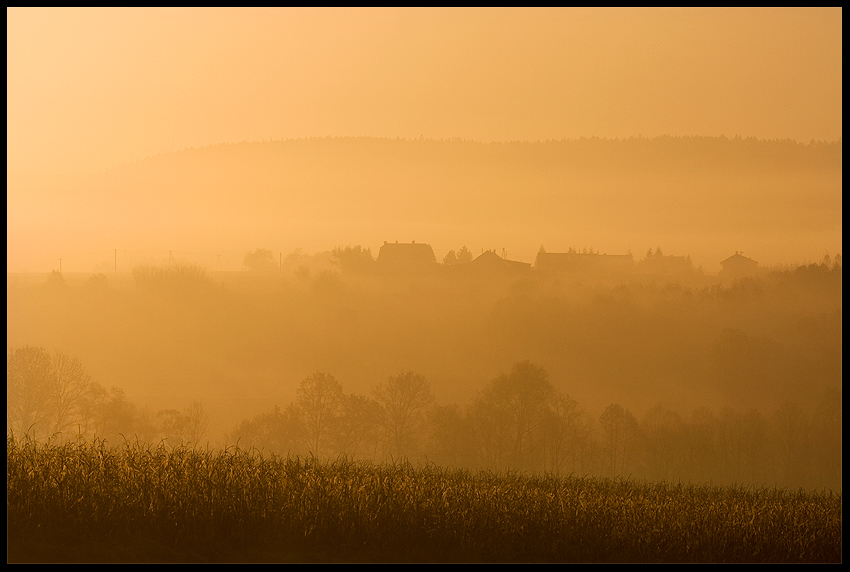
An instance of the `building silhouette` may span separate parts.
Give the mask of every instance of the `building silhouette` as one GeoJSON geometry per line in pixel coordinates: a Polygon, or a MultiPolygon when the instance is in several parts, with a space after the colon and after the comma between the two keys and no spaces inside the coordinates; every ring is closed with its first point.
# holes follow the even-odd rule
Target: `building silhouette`
{"type": "Polygon", "coordinates": [[[721,273],[721,278],[726,278],[733,279],[751,276],[756,274],[758,267],[758,262],[742,255],[743,254],[736,251],[735,254],[720,262],[722,268],[721,273]]]}

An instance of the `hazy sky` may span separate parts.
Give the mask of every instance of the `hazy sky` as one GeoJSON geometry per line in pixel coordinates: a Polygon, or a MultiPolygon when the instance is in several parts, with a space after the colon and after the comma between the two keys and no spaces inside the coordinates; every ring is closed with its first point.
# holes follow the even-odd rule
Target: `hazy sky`
{"type": "Polygon", "coordinates": [[[348,136],[467,138],[481,141],[672,135],[739,135],[763,138],[836,140],[842,135],[842,9],[688,9],[456,9],[379,9],[7,8],[7,156],[9,170],[87,172],[185,148],[228,142],[335,135],[348,136]]]}

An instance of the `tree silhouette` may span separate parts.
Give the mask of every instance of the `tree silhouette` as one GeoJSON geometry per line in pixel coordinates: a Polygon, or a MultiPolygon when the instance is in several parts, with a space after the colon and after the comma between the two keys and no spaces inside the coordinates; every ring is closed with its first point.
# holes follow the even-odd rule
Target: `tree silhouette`
{"type": "Polygon", "coordinates": [[[106,275],[102,273],[93,274],[87,279],[86,283],[86,287],[90,290],[94,292],[103,292],[108,289],[108,279],[106,275]]]}
{"type": "Polygon", "coordinates": [[[46,285],[50,288],[55,290],[59,290],[63,289],[67,287],[67,283],[62,273],[58,270],[52,270],[48,275],[46,281],[46,285]]]}
{"type": "Polygon", "coordinates": [[[430,409],[428,416],[428,425],[430,430],[429,441],[429,459],[433,458],[439,465],[460,467],[472,460],[472,451],[470,437],[471,430],[467,417],[463,415],[459,406],[455,405],[437,406],[430,409]]]}
{"type": "Polygon", "coordinates": [[[296,399],[295,404],[304,429],[306,444],[311,453],[317,455],[328,453],[331,445],[333,427],[341,411],[343,399],[343,390],[338,381],[331,375],[320,372],[316,372],[302,381],[296,392],[296,399]]]}
{"type": "Polygon", "coordinates": [[[162,409],[157,414],[157,425],[160,433],[167,442],[172,446],[178,446],[182,444],[184,440],[186,427],[188,423],[186,416],[176,409],[162,409]]]}
{"type": "Polygon", "coordinates": [[[44,348],[28,346],[20,348],[8,350],[7,359],[7,422],[13,433],[17,432],[19,438],[25,433],[35,437],[49,430],[50,402],[53,380],[53,372],[51,356],[44,348]]]}
{"type": "Polygon", "coordinates": [[[133,279],[137,287],[141,290],[163,294],[176,295],[180,297],[191,296],[210,290],[212,283],[205,268],[196,264],[178,262],[160,265],[149,265],[145,264],[137,266],[132,270],[133,279]]]}
{"type": "Polygon", "coordinates": [[[415,451],[416,442],[424,427],[424,410],[434,399],[427,381],[424,376],[408,371],[404,371],[396,376],[390,376],[386,382],[375,387],[373,391],[375,398],[382,411],[381,419],[389,452],[398,457],[415,451]]]}
{"type": "Polygon", "coordinates": [[[457,252],[450,250],[443,259],[443,264],[447,266],[451,265],[460,264],[471,262],[473,258],[472,254],[465,245],[457,252]]]}
{"type": "Polygon", "coordinates": [[[255,271],[266,271],[276,269],[273,253],[267,249],[259,248],[246,254],[243,260],[243,264],[248,270],[255,271]]]}
{"type": "Polygon", "coordinates": [[[209,418],[204,405],[202,401],[193,401],[183,412],[186,419],[185,434],[187,441],[194,446],[199,446],[201,442],[207,433],[209,422],[209,418]]]}
{"type": "Polygon", "coordinates": [[[637,435],[638,424],[632,413],[618,404],[610,404],[599,417],[603,429],[605,464],[612,478],[618,475],[626,474],[629,460],[633,453],[632,448],[635,442],[637,435]]]}
{"type": "Polygon", "coordinates": [[[341,413],[335,418],[332,434],[337,452],[353,457],[360,453],[368,455],[375,455],[378,445],[378,433],[381,408],[375,401],[363,395],[355,394],[342,396],[341,413]]]}
{"type": "Polygon", "coordinates": [[[680,469],[680,461],[684,455],[684,423],[679,414],[666,408],[661,404],[657,404],[644,415],[641,425],[644,441],[645,460],[652,478],[659,480],[670,480],[680,469]]]}
{"type": "Polygon", "coordinates": [[[544,413],[543,424],[543,443],[546,455],[545,461],[547,469],[559,475],[568,461],[572,461],[572,466],[576,469],[582,436],[580,421],[581,414],[577,401],[557,390],[553,389],[549,399],[549,406],[544,413]]]}
{"type": "Polygon", "coordinates": [[[532,456],[540,439],[539,430],[553,390],[544,369],[528,361],[523,361],[514,365],[510,373],[501,375],[488,384],[478,398],[476,410],[477,414],[491,417],[491,422],[480,426],[491,432],[485,439],[492,444],[499,443],[499,448],[506,448],[497,453],[497,457],[504,460],[508,465],[516,467],[531,467],[535,461],[532,456]]]}
{"type": "Polygon", "coordinates": [[[66,432],[76,424],[79,426],[82,422],[81,413],[84,409],[84,402],[87,397],[87,392],[92,380],[85,370],[79,359],[57,351],[53,359],[53,375],[55,376],[51,393],[52,409],[54,417],[54,423],[53,430],[57,432],[66,432]]]}
{"type": "Polygon", "coordinates": [[[332,263],[338,266],[342,272],[349,273],[360,273],[368,271],[371,268],[374,261],[370,249],[364,249],[359,245],[352,247],[350,246],[334,248],[332,252],[332,263]]]}
{"type": "Polygon", "coordinates": [[[26,433],[35,438],[52,436],[58,433],[75,433],[87,431],[94,423],[97,412],[92,405],[99,387],[86,372],[80,360],[58,350],[52,356],[44,348],[25,346],[21,348],[9,349],[7,356],[7,423],[10,430],[20,435],[26,433]]]}

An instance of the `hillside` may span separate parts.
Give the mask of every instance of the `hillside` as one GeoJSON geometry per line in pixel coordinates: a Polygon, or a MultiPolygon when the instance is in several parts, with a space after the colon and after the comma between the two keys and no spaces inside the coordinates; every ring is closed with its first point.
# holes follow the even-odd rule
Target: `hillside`
{"type": "Polygon", "coordinates": [[[672,253],[688,255],[714,273],[718,262],[736,250],[745,250],[761,262],[813,260],[840,249],[842,144],[703,137],[634,138],[626,140],[586,139],[531,143],[482,143],[458,140],[394,140],[363,137],[311,139],[213,145],[151,157],[99,175],[72,179],[9,176],[10,258],[19,259],[18,251],[58,252],[63,247],[78,250],[56,254],[55,258],[88,250],[122,248],[205,250],[246,250],[262,245],[287,252],[299,246],[314,252],[345,244],[361,244],[374,250],[385,240],[432,242],[438,257],[464,243],[473,248],[502,248],[529,263],[541,244],[553,251],[585,246],[611,253],[640,252],[660,244],[672,253]]]}

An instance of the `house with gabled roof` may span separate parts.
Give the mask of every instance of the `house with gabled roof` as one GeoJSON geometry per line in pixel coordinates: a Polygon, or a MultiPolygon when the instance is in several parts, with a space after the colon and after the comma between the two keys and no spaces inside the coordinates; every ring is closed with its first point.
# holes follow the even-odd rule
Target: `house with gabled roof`
{"type": "Polygon", "coordinates": [[[512,276],[522,274],[531,270],[531,264],[507,259],[500,256],[493,250],[487,250],[477,257],[468,263],[452,265],[447,267],[449,271],[466,275],[512,276]]]}
{"type": "Polygon", "coordinates": [[[735,254],[720,262],[722,268],[721,272],[721,276],[731,278],[740,278],[755,275],[758,269],[758,262],[742,255],[744,254],[736,251],[735,254]]]}

